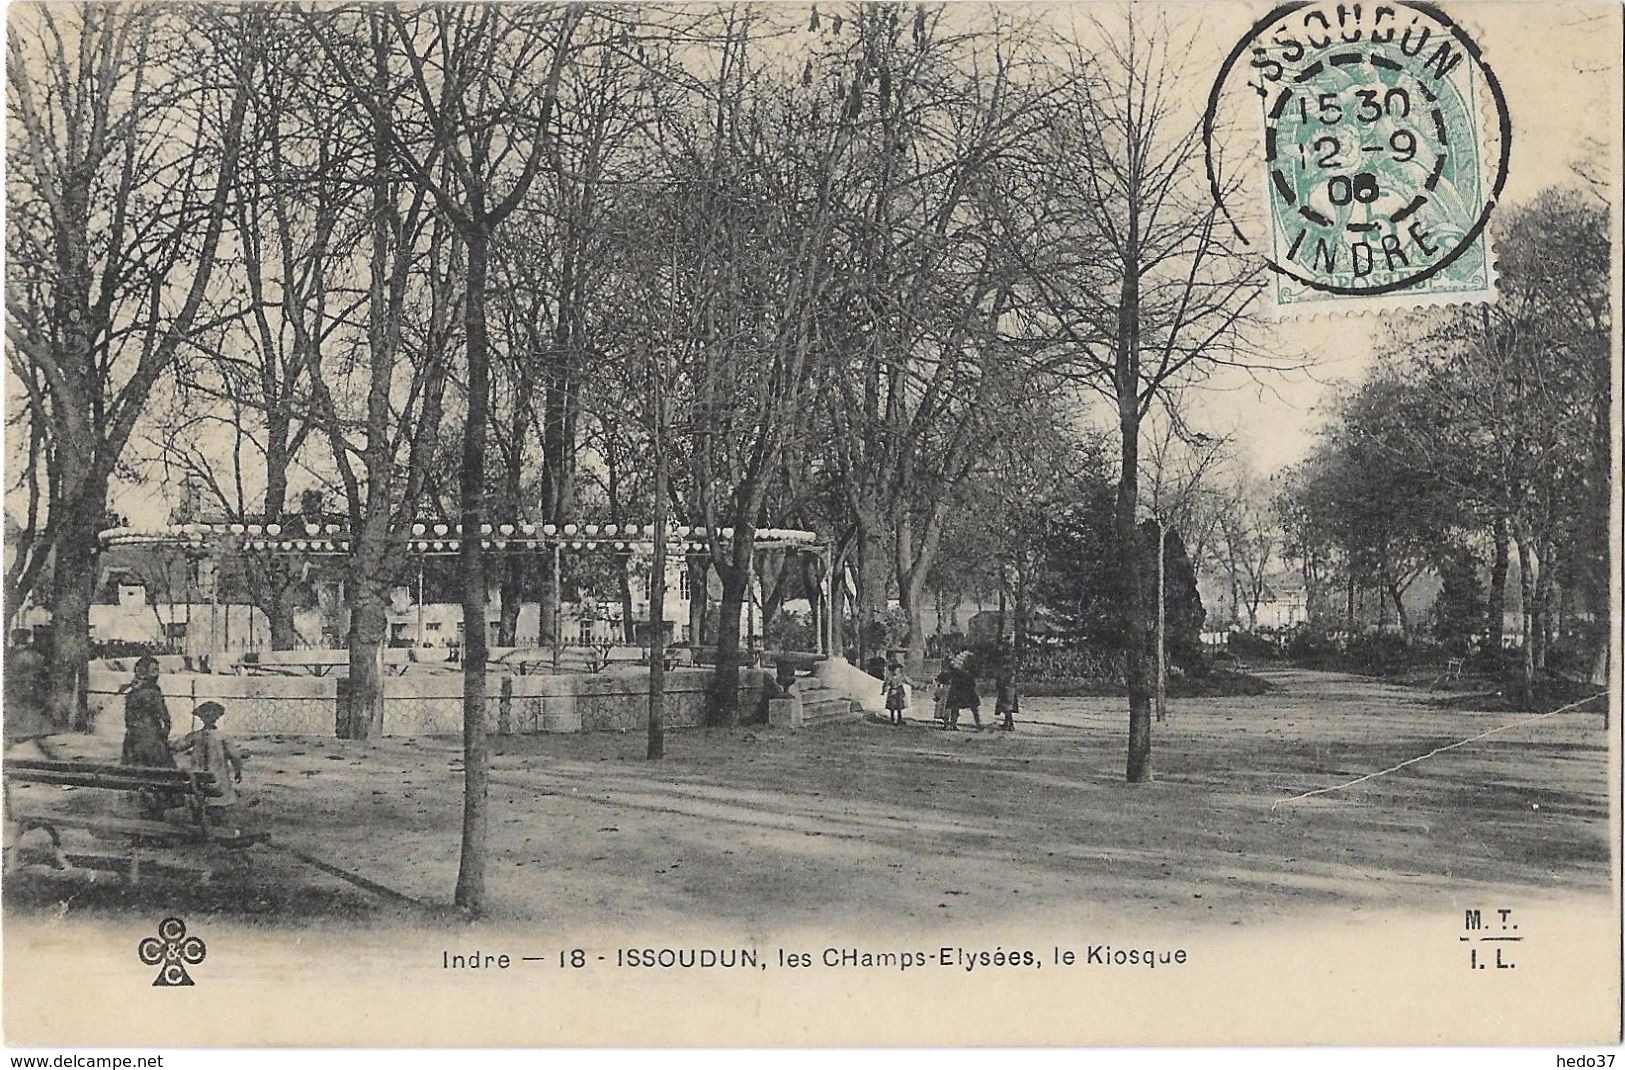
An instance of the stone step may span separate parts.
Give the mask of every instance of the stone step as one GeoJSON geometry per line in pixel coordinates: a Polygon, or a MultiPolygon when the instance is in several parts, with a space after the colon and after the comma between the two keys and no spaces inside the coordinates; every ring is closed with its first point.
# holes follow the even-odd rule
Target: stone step
{"type": "Polygon", "coordinates": [[[818,724],[834,723],[847,720],[860,720],[863,712],[852,700],[829,692],[828,689],[820,689],[825,693],[821,696],[817,696],[810,692],[803,692],[803,724],[808,726],[818,724]]]}

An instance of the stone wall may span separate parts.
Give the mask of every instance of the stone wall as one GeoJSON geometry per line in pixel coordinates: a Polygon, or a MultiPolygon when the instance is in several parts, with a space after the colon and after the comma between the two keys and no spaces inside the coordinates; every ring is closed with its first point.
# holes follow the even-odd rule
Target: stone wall
{"type": "MultiPolygon", "coordinates": [[[[642,730],[647,722],[647,669],[630,667],[596,674],[521,675],[487,673],[487,723],[494,734],[642,730]]],[[[177,734],[195,727],[188,714],[196,704],[213,700],[227,707],[222,729],[234,735],[334,735],[339,676],[234,675],[185,672],[179,658],[163,665],[159,683],[166,696],[177,734]]],[[[390,736],[461,734],[463,674],[441,669],[387,676],[384,687],[384,734],[390,736]]],[[[123,737],[123,689],[130,681],[130,667],[121,660],[92,663],[88,695],[97,734],[123,737]]],[[[701,724],[710,670],[676,668],[665,673],[665,723],[670,727],[689,727],[701,724]]],[[[762,670],[741,669],[740,700],[743,718],[750,721],[761,707],[768,674],[762,670]]]]}

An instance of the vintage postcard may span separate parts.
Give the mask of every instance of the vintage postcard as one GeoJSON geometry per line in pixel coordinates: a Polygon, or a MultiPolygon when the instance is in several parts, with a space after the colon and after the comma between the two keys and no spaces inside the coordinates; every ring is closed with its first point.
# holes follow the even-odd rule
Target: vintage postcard
{"type": "Polygon", "coordinates": [[[1615,2],[1206,2],[714,4],[62,3],[6,8],[3,1035],[13,1048],[158,1047],[1613,1045],[1620,1041],[1620,278],[1622,7],[1615,2]]]}

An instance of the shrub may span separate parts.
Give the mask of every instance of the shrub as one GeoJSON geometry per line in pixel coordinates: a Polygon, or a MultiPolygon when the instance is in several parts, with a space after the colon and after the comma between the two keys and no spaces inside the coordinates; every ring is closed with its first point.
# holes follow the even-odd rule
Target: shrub
{"type": "Polygon", "coordinates": [[[157,644],[137,641],[115,640],[92,642],[92,657],[96,659],[131,658],[147,655],[173,655],[181,653],[180,648],[169,644],[157,644]]]}
{"type": "Polygon", "coordinates": [[[1444,649],[1435,643],[1390,633],[1379,633],[1356,636],[1348,643],[1343,659],[1344,666],[1350,671],[1370,675],[1384,676],[1399,673],[1408,669],[1442,663],[1446,656],[1444,649]]]}
{"type": "Polygon", "coordinates": [[[1316,662],[1335,656],[1341,652],[1339,645],[1326,634],[1307,628],[1302,628],[1293,632],[1287,642],[1286,655],[1295,662],[1312,661],[1316,662]]]}
{"type": "Polygon", "coordinates": [[[1123,657],[1119,652],[1091,647],[1072,647],[1068,648],[1029,648],[1020,667],[1020,674],[1025,679],[1071,679],[1121,682],[1124,675],[1123,657]]]}
{"type": "Polygon", "coordinates": [[[781,609],[773,618],[763,637],[764,644],[768,649],[798,651],[809,651],[817,648],[818,639],[806,614],[781,609]]]}
{"type": "MultiPolygon", "coordinates": [[[[1262,694],[1270,690],[1268,682],[1256,676],[1221,668],[1215,668],[1200,679],[1170,674],[1168,693],[1171,698],[1188,698],[1262,694]]],[[[1126,691],[1123,681],[1078,677],[1022,678],[1020,688],[1023,697],[1096,697],[1125,695],[1126,691]]]]}
{"type": "Polygon", "coordinates": [[[1238,657],[1250,659],[1272,659],[1280,656],[1280,649],[1273,638],[1248,632],[1230,632],[1227,639],[1226,649],[1238,657]]]}
{"type": "Polygon", "coordinates": [[[1582,622],[1582,626],[1575,630],[1554,638],[1547,648],[1546,667],[1549,672],[1580,680],[1590,680],[1597,652],[1607,641],[1606,625],[1599,622],[1582,622]]]}

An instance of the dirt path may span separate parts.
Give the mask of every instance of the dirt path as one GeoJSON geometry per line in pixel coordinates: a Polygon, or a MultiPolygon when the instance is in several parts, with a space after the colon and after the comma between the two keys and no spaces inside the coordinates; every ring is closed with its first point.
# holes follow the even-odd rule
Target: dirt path
{"type": "MultiPolygon", "coordinates": [[[[640,735],[525,736],[494,741],[490,894],[498,916],[584,926],[615,919],[649,928],[676,925],[915,928],[936,923],[1008,916],[1073,925],[1125,918],[1246,926],[1312,910],[1385,908],[1501,890],[1603,892],[1609,880],[1606,737],[1597,713],[1578,713],[1511,730],[1362,785],[1272,812],[1271,803],[1379,769],[1518,717],[1437,708],[1428,693],[1334,673],[1273,672],[1267,696],[1175,701],[1169,723],[1154,726],[1156,782],[1132,786],[1122,782],[1126,713],[1121,699],[1029,699],[1015,735],[850,723],[794,733],[757,729],[670,732],[665,762],[644,763],[640,735]]],[[[167,890],[196,909],[285,921],[334,916],[385,921],[414,911],[344,879],[350,873],[436,911],[448,904],[457,866],[461,782],[460,741],[448,737],[389,741],[368,748],[314,737],[245,739],[259,818],[292,853],[262,852],[245,887],[167,890]]],[[[111,881],[65,891],[62,880],[31,873],[6,889],[16,906],[120,911],[128,899],[111,881]]],[[[105,757],[94,738],[57,737],[55,749],[69,756],[105,757]]]]}

